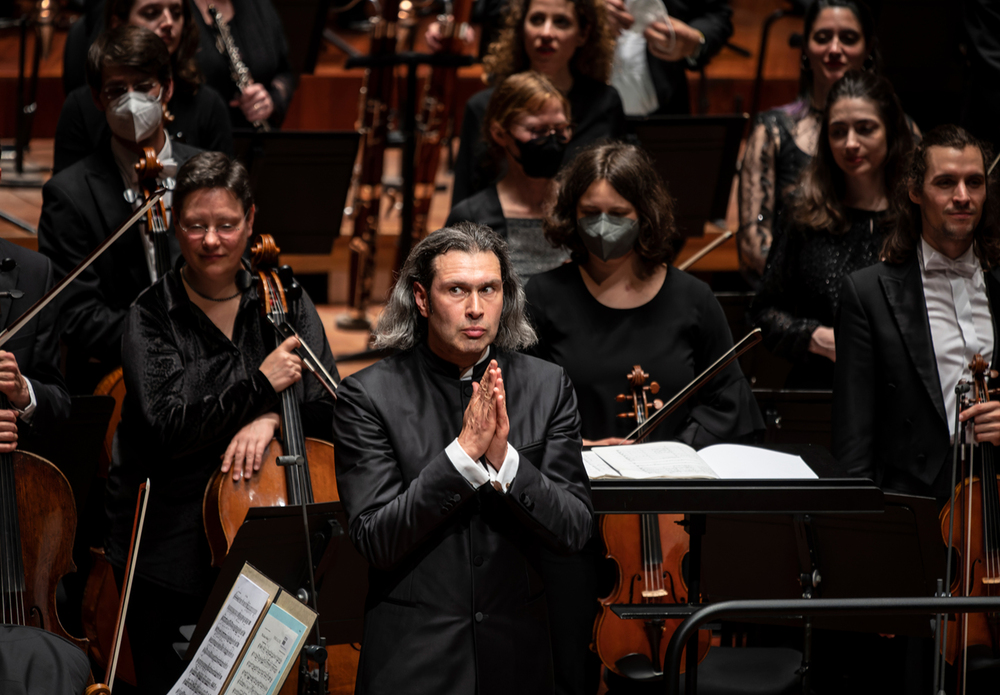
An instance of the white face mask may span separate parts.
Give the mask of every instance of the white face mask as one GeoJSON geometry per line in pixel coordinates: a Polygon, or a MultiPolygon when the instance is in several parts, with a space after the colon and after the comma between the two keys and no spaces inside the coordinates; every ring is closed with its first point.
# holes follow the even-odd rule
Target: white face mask
{"type": "Polygon", "coordinates": [[[153,97],[145,93],[134,91],[129,91],[108,105],[106,112],[107,121],[113,133],[124,140],[138,143],[153,134],[162,121],[163,114],[160,102],[161,96],[153,97]]]}

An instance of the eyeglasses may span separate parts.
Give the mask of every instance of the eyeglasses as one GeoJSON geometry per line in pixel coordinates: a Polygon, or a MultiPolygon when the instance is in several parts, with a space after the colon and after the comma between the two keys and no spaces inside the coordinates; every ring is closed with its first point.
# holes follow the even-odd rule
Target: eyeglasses
{"type": "Polygon", "coordinates": [[[224,238],[229,238],[242,232],[244,227],[244,223],[249,212],[244,214],[242,222],[236,225],[226,223],[219,225],[205,225],[200,223],[196,223],[189,226],[185,226],[177,222],[177,227],[189,238],[193,240],[198,240],[203,238],[211,230],[218,236],[224,238]]]}
{"type": "Polygon", "coordinates": [[[101,94],[110,101],[114,101],[130,91],[140,92],[148,95],[161,85],[156,79],[148,79],[134,85],[130,85],[126,83],[116,83],[105,86],[101,91],[101,94]]]}

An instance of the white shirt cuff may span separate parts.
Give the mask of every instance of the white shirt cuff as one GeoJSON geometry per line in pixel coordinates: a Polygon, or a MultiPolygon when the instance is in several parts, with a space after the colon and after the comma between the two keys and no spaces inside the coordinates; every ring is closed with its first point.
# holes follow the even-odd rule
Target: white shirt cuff
{"type": "Polygon", "coordinates": [[[499,471],[472,459],[463,449],[456,438],[446,447],[445,452],[449,459],[457,470],[473,488],[478,488],[487,483],[495,483],[494,487],[505,493],[509,491],[517,472],[519,461],[519,455],[516,449],[508,443],[506,456],[499,471]]]}
{"type": "Polygon", "coordinates": [[[37,406],[37,401],[30,378],[25,378],[25,382],[29,393],[30,401],[28,405],[23,409],[13,408],[18,415],[18,419],[27,424],[30,422],[37,406]]]}

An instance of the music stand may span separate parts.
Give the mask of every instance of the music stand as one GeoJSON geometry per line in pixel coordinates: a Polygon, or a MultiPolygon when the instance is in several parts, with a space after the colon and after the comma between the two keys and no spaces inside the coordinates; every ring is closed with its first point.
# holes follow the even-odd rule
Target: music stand
{"type": "Polygon", "coordinates": [[[329,254],[340,231],[345,203],[358,150],[360,135],[353,131],[281,131],[264,133],[244,131],[234,133],[234,152],[248,169],[257,207],[254,224],[255,233],[272,235],[283,253],[314,254],[329,254]]]}
{"type": "Polygon", "coordinates": [[[291,68],[296,75],[304,73],[310,74],[314,72],[318,57],[319,49],[322,42],[330,0],[273,0],[273,4],[281,20],[288,43],[288,57],[291,68]]]}
{"type": "MultiPolygon", "coordinates": [[[[303,534],[301,507],[295,505],[287,507],[263,507],[250,509],[234,540],[191,638],[186,658],[193,656],[222,606],[244,563],[248,562],[293,595],[308,585],[306,553],[302,540],[303,534]]],[[[355,550],[347,534],[347,518],[340,501],[308,505],[308,519],[313,548],[320,632],[328,645],[361,642],[365,598],[367,593],[367,563],[355,550]]]]}
{"type": "Polygon", "coordinates": [[[656,171],[667,184],[670,194],[676,200],[675,221],[683,236],[702,236],[705,222],[710,220],[725,219],[742,135],[748,118],[747,114],[719,116],[653,116],[627,119],[630,127],[643,147],[652,157],[656,171]]]}

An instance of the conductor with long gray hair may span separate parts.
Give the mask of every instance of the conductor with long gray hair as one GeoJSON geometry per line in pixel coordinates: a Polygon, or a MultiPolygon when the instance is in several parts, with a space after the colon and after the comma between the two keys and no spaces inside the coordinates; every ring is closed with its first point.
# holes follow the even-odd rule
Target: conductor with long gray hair
{"type": "Polygon", "coordinates": [[[343,380],[334,419],[338,489],[348,515],[351,540],[371,564],[363,640],[356,693],[445,692],[456,695],[553,693],[553,680],[544,586],[538,572],[544,557],[579,551],[591,535],[593,516],[588,479],[582,463],[579,415],[573,387],[561,367],[515,352],[536,340],[526,316],[524,294],[502,238],[485,226],[463,223],[434,232],[413,248],[377,325],[376,346],[399,349],[398,353],[343,380]]]}

